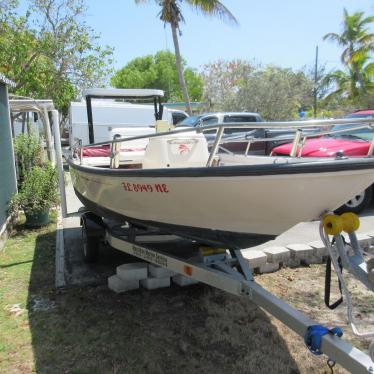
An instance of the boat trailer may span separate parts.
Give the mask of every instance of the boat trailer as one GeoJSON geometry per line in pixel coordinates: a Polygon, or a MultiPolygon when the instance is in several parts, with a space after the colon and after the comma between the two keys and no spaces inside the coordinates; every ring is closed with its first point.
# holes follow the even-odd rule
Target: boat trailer
{"type": "MultiPolygon", "coordinates": [[[[84,212],[81,217],[84,259],[90,262],[97,259],[99,244],[102,239],[113,248],[153,264],[235,295],[247,298],[279,320],[303,338],[309,350],[314,354],[324,354],[328,357],[327,364],[332,371],[336,362],[352,373],[374,373],[374,343],[370,344],[370,356],[340,338],[343,334],[340,328],[328,328],[319,324],[272,294],[255,282],[252,270],[238,248],[219,248],[202,246],[195,240],[182,238],[168,233],[162,233],[157,229],[138,227],[128,223],[124,225],[117,222],[108,221],[90,212],[84,212]]],[[[370,337],[374,336],[374,332],[360,333],[353,322],[351,297],[342,274],[342,265],[370,289],[374,291],[374,260],[365,261],[355,233],[359,225],[359,218],[352,213],[346,213],[341,216],[327,214],[321,219],[320,232],[323,241],[327,248],[342,288],[342,292],[347,302],[348,318],[354,333],[360,336],[370,337]],[[343,231],[349,234],[350,244],[348,247],[341,235],[343,231]],[[330,242],[329,234],[333,238],[330,242]]]]}

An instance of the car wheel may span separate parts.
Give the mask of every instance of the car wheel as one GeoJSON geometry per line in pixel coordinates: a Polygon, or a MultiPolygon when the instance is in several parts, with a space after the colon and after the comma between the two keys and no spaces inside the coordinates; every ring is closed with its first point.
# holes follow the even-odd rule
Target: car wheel
{"type": "Polygon", "coordinates": [[[369,205],[371,201],[373,196],[373,191],[371,186],[361,193],[357,194],[351,199],[346,203],[337,209],[335,212],[339,214],[346,212],[360,213],[361,212],[369,205]]]}

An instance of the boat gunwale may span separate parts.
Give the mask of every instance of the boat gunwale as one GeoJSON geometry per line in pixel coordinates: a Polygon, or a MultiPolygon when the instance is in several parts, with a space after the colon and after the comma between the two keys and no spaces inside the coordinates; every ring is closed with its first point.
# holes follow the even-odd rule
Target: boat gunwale
{"type": "Polygon", "coordinates": [[[192,177],[219,177],[254,176],[297,174],[304,174],[325,173],[357,170],[374,169],[374,158],[347,159],[297,162],[263,164],[249,165],[232,165],[213,167],[164,168],[154,169],[121,169],[107,168],[84,165],[79,165],[70,158],[67,161],[70,167],[79,171],[97,175],[117,177],[171,177],[175,178],[192,177]]]}

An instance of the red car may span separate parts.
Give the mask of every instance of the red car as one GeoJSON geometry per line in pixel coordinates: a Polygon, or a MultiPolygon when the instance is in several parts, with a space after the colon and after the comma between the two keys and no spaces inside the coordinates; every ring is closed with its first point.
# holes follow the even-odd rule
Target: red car
{"type": "MultiPolygon", "coordinates": [[[[335,157],[338,153],[348,156],[363,156],[367,155],[374,133],[374,129],[366,128],[363,129],[353,130],[312,139],[307,139],[303,148],[301,155],[303,157],[335,157]]],[[[337,210],[340,212],[349,211],[358,213],[364,209],[371,201],[373,194],[373,187],[371,186],[362,193],[353,197],[353,198],[337,210]]],[[[272,155],[289,156],[293,144],[289,143],[272,148],[272,155]]],[[[349,114],[344,118],[363,118],[370,117],[374,118],[374,109],[369,110],[362,110],[349,114]]],[[[332,130],[346,129],[348,125],[335,125],[332,130]]]]}

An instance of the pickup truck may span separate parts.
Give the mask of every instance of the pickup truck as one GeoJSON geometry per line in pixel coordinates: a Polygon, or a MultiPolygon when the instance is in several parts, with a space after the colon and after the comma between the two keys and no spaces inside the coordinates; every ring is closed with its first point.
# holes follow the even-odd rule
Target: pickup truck
{"type": "MultiPolygon", "coordinates": [[[[301,153],[301,157],[326,157],[347,156],[351,157],[358,156],[366,156],[368,152],[371,142],[374,136],[374,128],[353,129],[351,130],[345,125],[337,125],[332,128],[333,131],[347,129],[345,133],[339,133],[311,139],[307,139],[304,145],[301,153]]],[[[370,204],[373,196],[373,186],[371,186],[360,194],[355,196],[336,211],[340,212],[349,211],[359,213],[370,204]]],[[[273,148],[272,155],[285,156],[289,156],[292,146],[291,142],[273,148]]],[[[343,117],[345,118],[374,118],[374,110],[360,110],[343,117]]]]}
{"type": "MultiPolygon", "coordinates": [[[[221,143],[221,147],[231,152],[238,153],[244,153],[248,143],[248,139],[255,138],[261,139],[268,138],[274,138],[274,141],[255,142],[251,144],[249,154],[262,155],[270,154],[274,146],[290,141],[295,131],[291,129],[281,129],[249,128],[228,128],[224,130],[224,134],[221,143]],[[233,138],[237,138],[234,142],[233,138]]],[[[217,112],[188,117],[184,120],[178,123],[177,127],[189,126],[192,127],[198,127],[226,123],[259,123],[263,121],[261,117],[258,113],[244,112],[217,112]]],[[[213,142],[215,137],[216,129],[211,129],[203,132],[209,142],[213,142]]]]}

